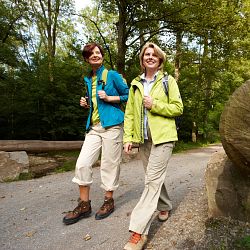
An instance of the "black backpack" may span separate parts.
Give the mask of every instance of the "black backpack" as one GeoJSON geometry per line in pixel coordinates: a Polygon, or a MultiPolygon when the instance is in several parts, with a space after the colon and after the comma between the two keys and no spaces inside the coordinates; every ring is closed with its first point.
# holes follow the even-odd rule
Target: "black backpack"
{"type": "MultiPolygon", "coordinates": [[[[168,75],[166,74],[164,74],[163,80],[162,82],[165,94],[168,96],[169,92],[168,91],[168,75]]],[[[176,126],[177,132],[180,128],[181,120],[182,120],[181,116],[176,116],[175,119],[176,126]]]]}

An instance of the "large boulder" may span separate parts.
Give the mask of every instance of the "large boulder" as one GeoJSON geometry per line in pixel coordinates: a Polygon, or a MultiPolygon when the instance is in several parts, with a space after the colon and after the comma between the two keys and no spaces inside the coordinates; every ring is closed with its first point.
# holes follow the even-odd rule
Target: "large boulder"
{"type": "Polygon", "coordinates": [[[244,221],[250,221],[250,183],[249,179],[242,175],[231,161],[226,155],[224,149],[212,155],[211,159],[208,163],[207,168],[205,173],[205,177],[207,193],[208,201],[208,213],[210,217],[226,216],[226,217],[230,216],[232,218],[244,221]]]}
{"type": "Polygon", "coordinates": [[[26,152],[24,151],[12,152],[8,152],[0,151],[0,182],[13,180],[19,177],[20,173],[27,172],[28,172],[29,162],[28,156],[26,152]]]}
{"type": "Polygon", "coordinates": [[[220,130],[221,140],[226,153],[233,163],[235,167],[239,169],[244,175],[250,176],[250,80],[249,80],[236,90],[230,98],[225,107],[220,120],[220,130]]]}

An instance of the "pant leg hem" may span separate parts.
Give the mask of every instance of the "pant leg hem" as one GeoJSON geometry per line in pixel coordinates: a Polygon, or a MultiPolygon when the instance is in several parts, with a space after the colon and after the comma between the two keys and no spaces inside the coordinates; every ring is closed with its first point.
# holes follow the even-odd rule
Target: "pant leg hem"
{"type": "Polygon", "coordinates": [[[142,229],[136,228],[138,229],[131,227],[129,227],[129,232],[135,232],[139,234],[144,234],[142,233],[146,230],[144,229],[140,228],[142,229]]]}
{"type": "Polygon", "coordinates": [[[160,211],[168,211],[172,210],[172,207],[157,207],[157,210],[160,211]]]}
{"type": "Polygon", "coordinates": [[[84,182],[80,180],[75,177],[72,179],[72,183],[73,182],[81,186],[89,186],[93,183],[91,182],[84,182]]]}
{"type": "Polygon", "coordinates": [[[114,191],[118,189],[118,184],[117,186],[109,187],[105,186],[102,184],[99,186],[106,191],[108,192],[109,191],[114,191]]]}

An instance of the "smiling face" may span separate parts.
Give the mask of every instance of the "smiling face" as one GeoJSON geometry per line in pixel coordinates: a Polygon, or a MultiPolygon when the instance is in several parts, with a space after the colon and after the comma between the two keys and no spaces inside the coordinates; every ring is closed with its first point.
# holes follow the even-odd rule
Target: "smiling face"
{"type": "Polygon", "coordinates": [[[160,59],[158,55],[155,52],[154,48],[153,48],[150,47],[145,50],[142,60],[143,60],[143,66],[145,67],[146,71],[157,71],[160,64],[160,59]]]}
{"type": "Polygon", "coordinates": [[[87,61],[91,66],[93,68],[98,68],[102,65],[103,61],[103,56],[99,48],[96,45],[92,51],[92,53],[87,60],[87,61]]]}
{"type": "Polygon", "coordinates": [[[143,72],[147,71],[148,73],[151,70],[155,71],[150,73],[157,73],[155,72],[159,70],[163,71],[164,64],[166,60],[166,55],[164,51],[157,45],[151,42],[147,42],[143,47],[140,53],[139,57],[141,69],[142,73],[143,72]]]}

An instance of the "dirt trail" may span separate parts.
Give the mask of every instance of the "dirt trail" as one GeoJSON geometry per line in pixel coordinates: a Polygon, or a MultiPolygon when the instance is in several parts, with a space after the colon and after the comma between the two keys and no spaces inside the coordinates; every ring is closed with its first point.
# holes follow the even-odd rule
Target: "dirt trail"
{"type": "MultiPolygon", "coordinates": [[[[103,192],[100,187],[100,181],[99,168],[94,168],[94,183],[91,189],[91,195],[93,214],[90,218],[84,219],[75,224],[68,226],[63,225],[62,220],[63,216],[63,212],[73,209],[76,204],[78,196],[78,188],[71,180],[74,173],[70,172],[59,174],[55,174],[32,180],[7,183],[0,183],[0,220],[1,224],[0,231],[0,248],[3,250],[26,250],[43,249],[64,250],[73,249],[100,250],[98,249],[113,250],[122,249],[129,236],[128,230],[129,216],[139,198],[143,188],[144,176],[142,164],[139,160],[134,160],[123,164],[121,169],[120,186],[115,195],[115,199],[116,209],[112,216],[100,221],[96,221],[93,216],[103,201],[103,192]],[[91,237],[88,241],[84,239],[87,234],[91,237]]],[[[216,151],[221,149],[221,145],[214,145],[209,147],[192,150],[182,153],[173,155],[169,163],[167,179],[170,195],[173,201],[174,209],[170,220],[163,225],[157,222],[153,223],[150,233],[150,243],[153,249],[164,249],[162,245],[166,241],[164,247],[167,243],[167,232],[164,228],[169,223],[174,223],[175,216],[181,207],[186,206],[182,204],[191,194],[201,191],[204,185],[204,172],[207,163],[211,155],[216,151]]],[[[190,214],[190,221],[195,220],[190,214]]]]}

